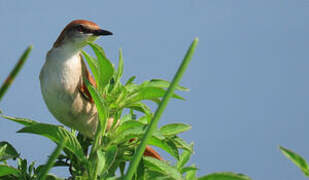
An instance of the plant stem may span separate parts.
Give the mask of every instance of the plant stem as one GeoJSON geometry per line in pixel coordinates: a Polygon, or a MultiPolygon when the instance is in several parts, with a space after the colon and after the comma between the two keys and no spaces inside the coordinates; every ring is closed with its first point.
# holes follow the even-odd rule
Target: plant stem
{"type": "Polygon", "coordinates": [[[7,90],[12,83],[18,73],[22,67],[28,57],[28,56],[32,49],[32,46],[29,46],[25,51],[16,64],[13,69],[0,88],[0,101],[7,90]]]}
{"type": "Polygon", "coordinates": [[[45,179],[49,171],[53,166],[56,159],[58,157],[62,150],[67,140],[66,138],[60,143],[62,144],[58,144],[58,145],[49,158],[46,164],[41,172],[38,177],[38,179],[42,180],[46,180],[45,179]]]}
{"type": "Polygon", "coordinates": [[[108,119],[107,117],[109,117],[107,108],[103,101],[103,100],[98,91],[84,78],[84,82],[85,82],[90,93],[93,98],[97,108],[98,112],[99,121],[98,124],[93,145],[91,149],[89,160],[90,160],[88,166],[88,175],[90,180],[94,180],[97,178],[98,172],[98,166],[97,151],[101,143],[105,133],[108,119]]]}
{"type": "Polygon", "coordinates": [[[98,174],[97,169],[98,164],[97,160],[98,161],[96,152],[100,144],[101,139],[102,135],[102,129],[99,122],[95,136],[94,144],[93,144],[90,155],[89,160],[90,160],[89,165],[91,167],[87,169],[90,169],[89,175],[89,179],[92,180],[96,180],[98,174]]]}
{"type": "Polygon", "coordinates": [[[157,127],[158,122],[170,99],[177,85],[185,71],[191,59],[198,42],[198,38],[195,38],[188,50],[185,57],[182,62],[169,87],[154,115],[154,116],[147,129],[139,146],[138,147],[133,159],[130,164],[126,175],[123,180],[131,180],[136,170],[145,150],[145,148],[147,144],[147,142],[150,138],[157,127]]]}

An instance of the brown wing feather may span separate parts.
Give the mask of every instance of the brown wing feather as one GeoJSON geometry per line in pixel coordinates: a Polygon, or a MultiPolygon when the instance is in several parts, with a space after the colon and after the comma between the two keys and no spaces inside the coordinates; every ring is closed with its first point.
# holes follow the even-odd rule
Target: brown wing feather
{"type": "MultiPolygon", "coordinates": [[[[157,159],[159,160],[163,160],[163,159],[158,152],[157,152],[150,146],[148,145],[147,144],[143,155],[146,156],[152,157],[157,159]]],[[[130,142],[137,140],[135,139],[137,138],[133,138],[128,141],[130,142]]]]}
{"type": "Polygon", "coordinates": [[[159,160],[163,160],[163,159],[159,154],[159,153],[154,150],[154,149],[147,145],[144,153],[144,156],[149,156],[155,158],[159,160]]]}
{"type": "Polygon", "coordinates": [[[90,92],[89,92],[85,83],[82,78],[86,78],[91,85],[95,87],[96,87],[96,83],[90,72],[89,72],[85,63],[83,60],[82,55],[80,55],[80,58],[82,66],[82,75],[83,77],[81,78],[81,82],[79,88],[79,90],[85,99],[92,103],[94,103],[93,98],[91,96],[90,92]]]}

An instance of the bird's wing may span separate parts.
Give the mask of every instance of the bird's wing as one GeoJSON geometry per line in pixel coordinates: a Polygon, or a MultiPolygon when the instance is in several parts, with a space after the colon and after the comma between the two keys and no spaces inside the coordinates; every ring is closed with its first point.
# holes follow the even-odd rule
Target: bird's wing
{"type": "Polygon", "coordinates": [[[78,88],[79,88],[79,90],[83,97],[91,103],[94,103],[93,98],[91,96],[90,92],[89,92],[85,83],[83,79],[84,78],[86,78],[91,85],[95,87],[96,87],[96,83],[90,72],[89,72],[85,63],[82,57],[82,55],[80,55],[80,59],[82,66],[82,73],[81,82],[78,88]]]}
{"type": "Polygon", "coordinates": [[[159,160],[163,160],[163,159],[159,154],[159,153],[154,150],[154,149],[147,145],[145,151],[144,152],[144,156],[149,156],[155,158],[159,160]]]}

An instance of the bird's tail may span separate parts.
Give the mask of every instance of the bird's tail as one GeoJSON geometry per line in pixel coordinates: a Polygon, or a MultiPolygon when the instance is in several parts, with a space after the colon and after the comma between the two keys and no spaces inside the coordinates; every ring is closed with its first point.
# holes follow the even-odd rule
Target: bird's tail
{"type": "Polygon", "coordinates": [[[151,147],[147,145],[145,151],[144,152],[144,156],[149,156],[155,158],[159,160],[163,160],[163,159],[159,154],[158,152],[157,152],[151,147]]]}

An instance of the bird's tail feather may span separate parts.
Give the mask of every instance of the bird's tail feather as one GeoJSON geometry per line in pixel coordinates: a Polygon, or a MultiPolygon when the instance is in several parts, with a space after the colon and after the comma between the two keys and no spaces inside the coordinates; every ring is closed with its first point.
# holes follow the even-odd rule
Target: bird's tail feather
{"type": "Polygon", "coordinates": [[[155,158],[159,160],[163,160],[163,159],[159,154],[158,152],[157,152],[151,147],[147,145],[144,153],[144,156],[149,156],[155,158]]]}

